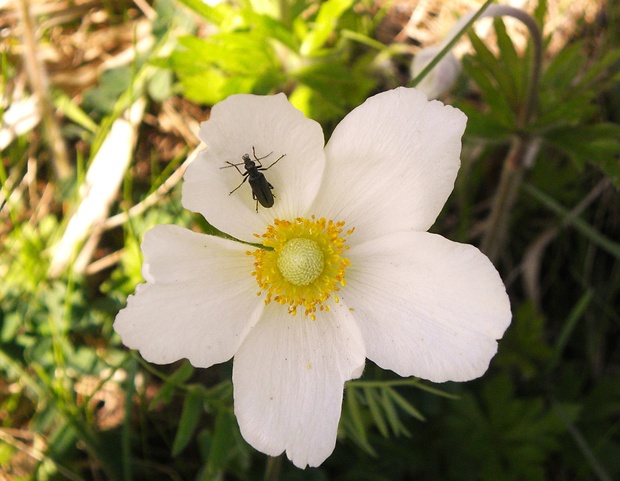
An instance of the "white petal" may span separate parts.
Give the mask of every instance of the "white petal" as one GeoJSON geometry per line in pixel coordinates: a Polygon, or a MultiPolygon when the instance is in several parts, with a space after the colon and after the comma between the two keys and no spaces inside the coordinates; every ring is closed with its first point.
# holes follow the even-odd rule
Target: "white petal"
{"type": "Polygon", "coordinates": [[[466,123],[466,116],[456,109],[436,101],[428,101],[423,93],[415,89],[400,88],[373,96],[353,111],[338,125],[326,147],[326,167],[323,184],[317,197],[315,214],[330,219],[346,221],[349,227],[355,226],[357,239],[365,241],[390,232],[412,230],[426,231],[433,223],[453,188],[460,162],[461,139],[466,123]]]}
{"type": "Polygon", "coordinates": [[[147,283],[138,286],[135,295],[129,297],[127,307],[120,311],[113,326],[126,346],[139,350],[147,361],[163,364],[186,358],[196,367],[207,367],[230,359],[262,312],[263,304],[256,295],[257,285],[251,274],[254,258],[245,254],[248,246],[219,238],[197,233],[173,225],[159,225],[146,232],[142,246],[145,257],[143,269],[147,283]]]}
{"type": "Polygon", "coordinates": [[[396,233],[352,248],[347,252],[352,264],[347,270],[347,285],[340,295],[341,299],[353,308],[353,314],[363,333],[368,358],[384,368],[390,369],[402,376],[417,376],[436,382],[469,380],[480,376],[487,370],[490,360],[497,351],[497,339],[501,338],[511,319],[510,303],[500,276],[489,260],[475,247],[450,241],[438,235],[427,233],[396,233]]]}
{"type": "MultiPolygon", "coordinates": [[[[233,95],[213,107],[209,120],[202,124],[200,136],[208,146],[188,168],[184,176],[183,195],[183,205],[188,209],[200,213],[215,227],[237,238],[250,240],[253,233],[263,234],[266,225],[276,218],[292,218],[306,214],[320,184],[325,160],[323,151],[324,141],[322,130],[319,124],[307,118],[290,104],[283,93],[275,96],[233,95]],[[265,168],[284,154],[282,159],[270,169],[261,173],[273,187],[275,203],[271,209],[259,206],[256,214],[256,202],[252,196],[252,190],[248,181],[233,193],[229,195],[244,179],[234,167],[227,167],[226,162],[240,163],[245,153],[254,159],[252,147],[258,158],[265,157],[261,162],[265,168]]],[[[245,173],[245,169],[239,165],[240,172],[245,173]]]]}
{"type": "Polygon", "coordinates": [[[365,360],[365,352],[360,334],[346,306],[336,305],[330,313],[320,312],[314,322],[300,315],[292,318],[281,305],[271,304],[265,307],[263,316],[250,333],[235,356],[233,373],[235,411],[243,437],[257,449],[274,457],[286,450],[288,458],[298,467],[318,466],[330,455],[335,446],[342,401],[344,381],[360,376],[365,360]]]}

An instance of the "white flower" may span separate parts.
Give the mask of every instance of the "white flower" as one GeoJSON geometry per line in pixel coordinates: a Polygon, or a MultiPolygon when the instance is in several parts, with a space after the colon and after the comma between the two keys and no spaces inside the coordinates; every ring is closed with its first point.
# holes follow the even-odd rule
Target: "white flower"
{"type": "MultiPolygon", "coordinates": [[[[416,87],[426,93],[429,98],[434,99],[438,98],[451,89],[458,78],[461,71],[461,66],[460,62],[450,50],[427,75],[422,80],[416,87]]],[[[443,45],[423,48],[414,56],[411,67],[412,79],[418,76],[426,67],[443,49],[443,45]]]]}
{"type": "Polygon", "coordinates": [[[426,232],[435,220],[452,189],[459,166],[460,142],[467,119],[460,111],[428,99],[418,90],[400,88],[371,97],[339,123],[325,149],[321,127],[293,107],[282,93],[274,96],[233,95],[212,108],[210,120],[201,125],[201,137],[208,146],[188,168],[183,189],[183,206],[200,213],[214,226],[242,241],[262,243],[274,250],[259,249],[231,240],[195,233],[172,225],[157,226],[144,235],[144,284],[139,286],[113,324],[126,346],[139,350],[147,361],[165,364],[186,357],[196,367],[207,367],[234,358],[233,378],[235,411],[243,437],[258,450],[275,457],[284,451],[297,467],[319,466],[334,449],[345,381],[361,376],[366,358],[403,376],[417,376],[436,382],[469,380],[483,375],[511,318],[509,302],[500,277],[488,259],[476,249],[426,232]],[[271,169],[262,172],[273,187],[274,206],[257,210],[249,182],[230,194],[244,179],[229,163],[239,164],[244,153],[253,158],[253,149],[264,167],[284,155],[271,169]]]}

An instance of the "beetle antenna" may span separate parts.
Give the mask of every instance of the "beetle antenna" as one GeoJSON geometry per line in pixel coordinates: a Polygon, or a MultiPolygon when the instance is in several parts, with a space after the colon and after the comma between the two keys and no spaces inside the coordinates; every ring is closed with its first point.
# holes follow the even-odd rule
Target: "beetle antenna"
{"type": "Polygon", "coordinates": [[[238,164],[234,164],[230,162],[225,162],[230,165],[228,165],[220,168],[221,169],[233,167],[235,167],[238,172],[242,175],[247,176],[247,173],[245,174],[239,170],[238,165],[242,165],[243,163],[238,164]]]}
{"type": "Polygon", "coordinates": [[[238,163],[235,164],[230,162],[226,161],[227,165],[228,163],[229,165],[221,167],[219,168],[222,169],[229,168],[231,167],[235,167],[240,165],[244,165],[244,162],[238,163]]]}
{"type": "Polygon", "coordinates": [[[255,161],[259,161],[268,157],[274,152],[272,151],[264,156],[259,158],[256,155],[255,148],[256,147],[252,146],[252,150],[255,161]]]}
{"type": "Polygon", "coordinates": [[[280,160],[284,157],[286,156],[286,154],[282,154],[280,157],[267,167],[262,170],[267,170],[277,163],[280,160]]]}

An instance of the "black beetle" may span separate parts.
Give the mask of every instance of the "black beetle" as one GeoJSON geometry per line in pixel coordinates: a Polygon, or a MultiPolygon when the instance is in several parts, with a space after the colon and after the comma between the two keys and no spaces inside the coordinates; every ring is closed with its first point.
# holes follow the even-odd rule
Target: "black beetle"
{"type": "Polygon", "coordinates": [[[258,204],[260,203],[264,208],[271,208],[274,204],[273,186],[267,180],[265,176],[262,172],[268,170],[287,154],[282,155],[267,167],[264,167],[260,161],[270,156],[273,152],[259,158],[256,155],[254,146],[252,149],[254,159],[253,161],[247,153],[242,156],[243,162],[235,164],[227,161],[228,166],[220,167],[223,168],[235,167],[238,172],[244,177],[243,181],[234,189],[229,194],[233,193],[243,185],[248,179],[252,190],[253,199],[256,200],[256,212],[258,212],[258,204]],[[244,166],[245,172],[243,172],[238,168],[239,164],[244,166]]]}

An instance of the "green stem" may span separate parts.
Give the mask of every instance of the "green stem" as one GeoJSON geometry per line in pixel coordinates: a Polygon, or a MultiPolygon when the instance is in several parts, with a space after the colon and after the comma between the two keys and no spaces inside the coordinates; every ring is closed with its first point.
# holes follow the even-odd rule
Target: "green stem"
{"type": "Polygon", "coordinates": [[[267,461],[265,472],[264,481],[279,481],[280,477],[282,461],[282,455],[276,457],[268,456],[267,461]]]}
{"type": "Polygon", "coordinates": [[[540,141],[517,136],[513,140],[510,150],[504,162],[500,179],[486,226],[485,231],[480,247],[481,251],[485,253],[492,262],[496,261],[504,248],[509,230],[509,216],[517,199],[520,188],[524,177],[525,169],[536,156],[540,147],[540,141]]]}
{"type": "Polygon", "coordinates": [[[495,0],[487,0],[483,5],[465,24],[452,38],[442,49],[439,53],[408,85],[408,87],[416,87],[441,60],[453,47],[477,19],[481,17],[487,8],[495,0]]]}
{"type": "Polygon", "coordinates": [[[583,235],[595,244],[609,253],[620,260],[620,243],[614,241],[605,236],[598,231],[578,216],[576,212],[567,209],[552,198],[532,185],[524,184],[522,190],[524,191],[563,219],[563,222],[571,225],[583,235]]]}
{"type": "Polygon", "coordinates": [[[542,61],[543,45],[541,32],[534,18],[522,10],[506,6],[494,6],[492,16],[504,15],[513,17],[521,21],[529,30],[533,45],[534,55],[533,63],[530,75],[529,90],[522,110],[519,117],[518,135],[513,141],[509,152],[504,162],[499,185],[495,195],[480,248],[492,261],[496,261],[499,255],[503,250],[509,230],[509,217],[518,196],[519,189],[524,177],[525,170],[533,161],[539,149],[539,140],[532,140],[526,135],[527,127],[532,121],[538,105],[538,93],[542,61]]]}
{"type": "Polygon", "coordinates": [[[612,481],[612,477],[607,471],[596,455],[594,451],[590,446],[586,438],[573,422],[568,414],[560,403],[554,400],[553,405],[554,412],[558,414],[584,457],[590,466],[596,477],[600,481],[612,481]]]}
{"type": "Polygon", "coordinates": [[[364,380],[348,381],[346,384],[347,388],[371,388],[388,389],[393,387],[404,386],[414,387],[421,390],[440,396],[452,399],[459,399],[458,395],[451,394],[423,383],[419,378],[408,378],[406,379],[384,380],[370,381],[372,380],[364,380]]]}

